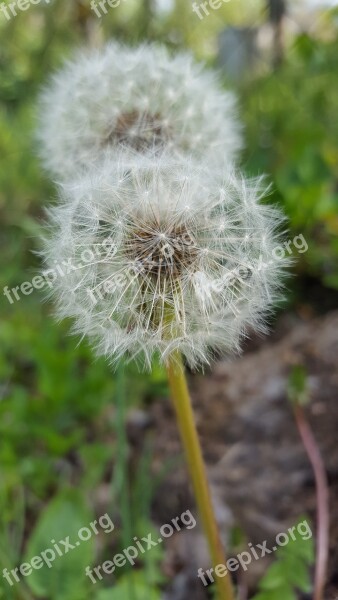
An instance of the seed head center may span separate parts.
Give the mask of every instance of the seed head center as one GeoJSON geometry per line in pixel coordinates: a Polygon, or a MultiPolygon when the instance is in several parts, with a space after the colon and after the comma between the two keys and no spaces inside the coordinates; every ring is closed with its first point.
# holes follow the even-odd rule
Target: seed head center
{"type": "Polygon", "coordinates": [[[141,265],[144,272],[150,275],[172,278],[176,278],[182,275],[187,270],[192,268],[198,257],[198,250],[193,236],[185,226],[180,225],[167,230],[158,224],[154,224],[148,228],[137,228],[133,229],[126,242],[126,253],[129,258],[141,265]]]}
{"type": "Polygon", "coordinates": [[[135,150],[140,151],[149,148],[161,146],[169,140],[169,130],[162,119],[160,114],[151,114],[147,112],[139,112],[135,110],[120,114],[113,128],[107,134],[104,141],[104,144],[114,143],[125,144],[135,150]]]}

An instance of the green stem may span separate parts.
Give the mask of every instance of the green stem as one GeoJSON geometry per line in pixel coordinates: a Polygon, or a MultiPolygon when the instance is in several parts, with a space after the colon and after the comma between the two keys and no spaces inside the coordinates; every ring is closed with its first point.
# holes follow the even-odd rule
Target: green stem
{"type": "MultiPolygon", "coordinates": [[[[115,427],[117,443],[117,448],[114,478],[113,482],[114,494],[118,497],[121,511],[122,537],[123,548],[127,548],[130,544],[132,539],[132,521],[129,482],[128,457],[128,444],[126,434],[126,408],[126,385],[124,365],[121,363],[117,369],[116,380],[116,414],[115,427]]],[[[131,600],[135,600],[135,593],[133,585],[132,578],[128,578],[129,596],[131,600]]]]}
{"type": "MultiPolygon", "coordinates": [[[[219,564],[225,565],[226,561],[220,538],[212,504],[208,482],[200,444],[198,437],[190,398],[181,356],[179,352],[175,352],[168,361],[167,371],[171,393],[182,441],[194,490],[197,505],[209,546],[213,567],[219,564]]],[[[233,600],[234,596],[230,577],[228,572],[224,577],[216,577],[216,583],[218,595],[218,600],[233,600]]]]}

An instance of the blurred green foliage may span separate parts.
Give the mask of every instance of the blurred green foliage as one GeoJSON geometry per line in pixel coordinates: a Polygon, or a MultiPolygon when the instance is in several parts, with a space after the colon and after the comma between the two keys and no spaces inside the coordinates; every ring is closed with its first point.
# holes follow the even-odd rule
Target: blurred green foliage
{"type": "MultiPolygon", "coordinates": [[[[130,407],[142,404],[147,399],[167,392],[162,369],[155,365],[151,375],[137,373],[133,365],[127,368],[125,387],[121,392],[116,376],[104,359],[95,360],[86,343],[68,337],[69,323],[55,324],[51,315],[52,308],[43,302],[43,293],[35,292],[10,305],[1,292],[0,341],[0,456],[1,472],[0,507],[0,566],[18,565],[38,538],[52,536],[50,527],[43,523],[53,511],[60,498],[74,488],[81,490],[81,507],[73,496],[73,509],[79,516],[95,509],[97,487],[108,485],[111,490],[111,507],[124,526],[113,538],[114,547],[122,549],[132,518],[133,536],[151,532],[150,507],[154,483],[147,479],[150,449],[140,458],[139,473],[129,490],[120,485],[127,478],[126,454],[118,449],[121,443],[116,425],[130,407]],[[122,497],[131,506],[119,514],[122,497]],[[121,400],[127,404],[124,413],[120,413],[121,400]]],[[[133,43],[146,39],[163,41],[173,48],[190,48],[199,56],[212,63],[217,43],[217,34],[228,24],[245,24],[260,23],[264,20],[263,1],[255,0],[226,3],[202,22],[192,14],[188,0],[175,0],[169,9],[158,11],[155,2],[127,0],[99,21],[86,0],[53,0],[47,5],[42,2],[8,21],[0,14],[0,148],[1,286],[13,287],[31,279],[39,268],[39,261],[32,251],[38,250],[44,206],[56,200],[55,189],[39,166],[34,135],[37,94],[50,74],[77,45],[98,44],[112,36],[133,43]]],[[[298,36],[287,53],[285,63],[275,73],[268,68],[238,84],[242,115],[247,125],[247,150],[242,163],[249,174],[266,172],[274,185],[271,200],[279,202],[286,209],[292,234],[304,233],[309,246],[308,252],[297,257],[296,270],[301,276],[312,276],[320,282],[324,294],[327,286],[338,288],[337,262],[338,258],[338,174],[338,90],[336,80],[338,65],[338,43],[333,10],[331,27],[335,33],[326,41],[304,34],[298,36]]],[[[161,578],[159,570],[160,553],[148,553],[139,571],[133,574],[134,598],[158,597],[161,578]]],[[[0,576],[0,598],[32,600],[32,592],[53,600],[66,596],[45,587],[49,582],[33,579],[31,593],[26,585],[10,588],[0,576]]],[[[122,576],[114,589],[97,591],[97,599],[130,597],[127,573],[121,569],[122,576]]],[[[93,596],[90,587],[81,584],[70,596],[75,600],[78,590],[83,600],[93,596]]],[[[112,547],[107,543],[91,559],[96,564],[102,556],[109,556],[112,547]]],[[[73,521],[71,508],[64,518],[73,521]]]]}
{"type": "Polygon", "coordinates": [[[338,38],[324,42],[317,40],[304,33],[297,37],[282,67],[275,72],[253,80],[241,90],[248,134],[247,169],[254,174],[265,172],[272,178],[273,186],[272,200],[281,204],[289,218],[291,236],[302,232],[308,243],[309,249],[307,253],[297,257],[297,273],[318,278],[326,286],[338,288],[338,122],[336,117],[338,109],[338,88],[335,74],[338,68],[338,38]]]}

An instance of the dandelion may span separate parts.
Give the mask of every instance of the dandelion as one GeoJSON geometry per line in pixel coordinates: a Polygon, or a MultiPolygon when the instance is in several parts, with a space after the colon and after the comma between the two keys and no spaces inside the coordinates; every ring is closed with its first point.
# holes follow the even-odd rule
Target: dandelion
{"type": "Polygon", "coordinates": [[[46,245],[47,268],[57,260],[77,265],[66,277],[58,278],[54,287],[61,317],[76,317],[75,330],[92,338],[99,352],[116,361],[127,354],[130,359],[140,358],[150,368],[155,352],[165,364],[174,351],[179,350],[192,368],[208,362],[214,353],[237,350],[247,327],[263,328],[262,318],[275,302],[280,280],[281,261],[273,260],[274,232],[281,219],[277,210],[258,203],[263,194],[261,180],[247,181],[233,174],[211,179],[207,172],[195,171],[192,166],[178,165],[170,171],[163,170],[159,160],[156,168],[146,170],[132,169],[125,173],[122,168],[116,170],[108,163],[97,173],[88,175],[79,182],[63,186],[63,203],[51,211],[53,233],[46,245]],[[83,258],[90,248],[102,247],[108,238],[112,244],[109,250],[84,262],[83,258]]]}
{"type": "MultiPolygon", "coordinates": [[[[59,261],[74,266],[67,275],[56,280],[53,292],[57,298],[59,317],[74,317],[76,332],[91,338],[100,354],[104,354],[114,361],[126,356],[130,359],[143,359],[145,365],[150,369],[154,353],[158,355],[167,368],[175,408],[201,516],[209,542],[214,566],[224,561],[188,392],[183,372],[182,354],[192,367],[209,362],[214,352],[238,350],[241,339],[248,327],[262,328],[262,318],[270,309],[278,294],[282,263],[273,258],[276,230],[282,220],[278,211],[261,203],[264,193],[261,180],[248,181],[234,172],[223,175],[196,168],[191,164],[179,164],[171,169],[164,169],[159,158],[151,169],[124,169],[107,162],[98,171],[62,187],[63,202],[50,211],[50,235],[46,238],[44,255],[48,267],[59,261]]],[[[230,579],[218,579],[220,599],[232,599],[230,579]]]]}
{"type": "Polygon", "coordinates": [[[175,158],[190,155],[198,161],[208,161],[213,164],[226,164],[234,161],[242,144],[239,122],[236,117],[236,102],[233,94],[222,89],[213,73],[205,70],[187,54],[170,55],[165,48],[154,45],[145,45],[133,50],[113,42],[101,50],[80,53],[57,73],[42,95],[39,113],[40,124],[38,133],[40,153],[46,167],[59,179],[71,178],[77,170],[99,165],[106,156],[116,161],[122,147],[125,153],[124,160],[150,160],[165,149],[175,158]]]}

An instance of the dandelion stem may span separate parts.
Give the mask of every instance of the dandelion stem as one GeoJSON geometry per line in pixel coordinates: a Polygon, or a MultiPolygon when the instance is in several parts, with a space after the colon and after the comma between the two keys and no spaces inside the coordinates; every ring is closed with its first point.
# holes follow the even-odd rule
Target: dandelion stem
{"type": "Polygon", "coordinates": [[[329,493],[327,477],[324,463],[319,448],[305,414],[303,407],[299,404],[294,407],[296,421],[301,438],[311,464],[314,474],[316,486],[317,506],[317,550],[315,574],[314,596],[314,600],[322,600],[324,597],[324,592],[328,563],[329,541],[329,493]]]}
{"type": "MultiPolygon", "coordinates": [[[[167,370],[170,388],[182,441],[194,490],[195,496],[203,527],[208,541],[213,567],[219,564],[225,564],[226,560],[222,546],[215,517],[200,444],[197,432],[183,364],[180,353],[176,351],[168,361],[167,370]]],[[[215,577],[218,594],[218,600],[234,600],[233,591],[230,577],[228,573],[225,577],[215,577]]]]}

